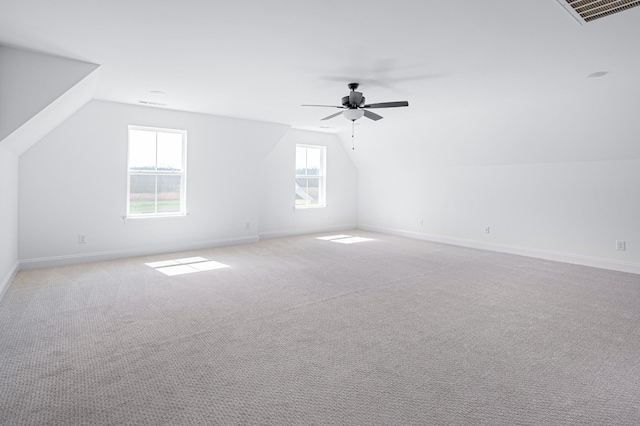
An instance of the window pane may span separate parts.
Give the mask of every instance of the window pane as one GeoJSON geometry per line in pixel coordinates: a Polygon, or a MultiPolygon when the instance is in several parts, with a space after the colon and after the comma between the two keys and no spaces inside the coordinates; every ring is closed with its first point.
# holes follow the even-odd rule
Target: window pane
{"type": "Polygon", "coordinates": [[[306,147],[296,147],[296,174],[299,175],[305,175],[306,173],[306,147]]]}
{"type": "Polygon", "coordinates": [[[321,166],[321,154],[320,149],[314,148],[307,148],[307,162],[306,167],[307,171],[306,175],[316,175],[316,176],[320,174],[321,166]]]}
{"type": "Polygon", "coordinates": [[[130,130],[129,153],[129,166],[130,170],[154,170],[156,163],[156,132],[141,130],[130,130]]]}
{"type": "Polygon", "coordinates": [[[296,178],[296,205],[315,205],[319,204],[320,182],[320,178],[296,178]]]}
{"type": "Polygon", "coordinates": [[[157,209],[158,213],[179,212],[181,211],[180,204],[181,176],[167,175],[158,176],[158,194],[157,209]]]}
{"type": "Polygon", "coordinates": [[[182,148],[182,141],[183,135],[179,133],[174,133],[158,132],[157,149],[157,162],[158,170],[168,170],[177,171],[182,170],[183,157],[182,148]]]}
{"type": "Polygon", "coordinates": [[[307,192],[311,198],[310,203],[313,205],[318,204],[319,200],[320,182],[320,178],[307,178],[307,192]]]}
{"type": "Polygon", "coordinates": [[[295,191],[295,205],[306,205],[310,197],[307,192],[307,182],[306,178],[296,178],[295,191]]]}
{"type": "Polygon", "coordinates": [[[130,208],[129,214],[134,214],[155,213],[155,202],[156,180],[156,175],[130,175],[130,198],[129,202],[130,208]]]}
{"type": "Polygon", "coordinates": [[[312,206],[321,207],[325,206],[325,181],[324,170],[325,164],[326,148],[321,146],[296,145],[296,170],[295,203],[296,206],[312,206]]]}

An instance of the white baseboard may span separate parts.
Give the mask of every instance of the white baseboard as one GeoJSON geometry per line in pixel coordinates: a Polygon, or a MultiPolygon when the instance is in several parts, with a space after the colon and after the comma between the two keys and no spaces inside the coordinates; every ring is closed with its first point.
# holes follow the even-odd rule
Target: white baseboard
{"type": "Polygon", "coordinates": [[[2,281],[0,285],[0,302],[4,295],[10,286],[19,270],[20,270],[20,265],[19,261],[16,261],[2,281]]]}
{"type": "Polygon", "coordinates": [[[33,269],[45,267],[62,266],[82,263],[103,261],[124,258],[175,252],[195,250],[217,247],[255,243],[259,241],[259,237],[255,236],[211,240],[187,244],[177,244],[162,246],[117,250],[57,256],[27,259],[23,259],[19,261],[20,269],[33,269]]]}
{"type": "Polygon", "coordinates": [[[640,274],[640,264],[636,263],[615,260],[547,250],[517,246],[498,244],[452,237],[448,237],[436,235],[370,225],[360,224],[358,229],[436,242],[472,248],[518,255],[586,266],[631,273],[640,274]]]}
{"type": "Polygon", "coordinates": [[[296,229],[292,229],[276,231],[261,232],[259,235],[259,239],[267,239],[288,237],[302,235],[318,233],[331,232],[339,232],[356,229],[356,223],[352,224],[332,226],[330,227],[308,228],[296,229]]]}

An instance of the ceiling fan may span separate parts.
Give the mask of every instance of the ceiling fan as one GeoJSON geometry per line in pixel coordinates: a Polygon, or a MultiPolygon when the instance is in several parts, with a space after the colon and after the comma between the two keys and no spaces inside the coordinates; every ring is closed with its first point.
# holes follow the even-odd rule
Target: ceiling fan
{"type": "Polygon", "coordinates": [[[323,120],[327,120],[335,117],[341,114],[347,119],[354,122],[364,116],[375,121],[382,119],[383,117],[368,110],[370,109],[379,108],[406,107],[410,105],[406,101],[387,102],[368,104],[365,103],[365,98],[361,92],[355,91],[359,87],[359,83],[349,83],[348,86],[351,91],[348,96],[342,97],[342,106],[320,105],[301,105],[304,106],[323,107],[338,108],[343,110],[321,119],[323,120]]]}

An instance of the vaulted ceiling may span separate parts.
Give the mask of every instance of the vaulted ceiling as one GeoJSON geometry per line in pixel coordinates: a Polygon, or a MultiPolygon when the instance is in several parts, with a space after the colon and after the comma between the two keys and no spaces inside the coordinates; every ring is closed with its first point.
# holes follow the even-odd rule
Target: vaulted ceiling
{"type": "Polygon", "coordinates": [[[99,1],[73,0],[0,0],[0,44],[50,54],[101,65],[94,95],[96,99],[135,104],[163,104],[164,108],[290,124],[299,128],[338,133],[348,147],[351,143],[351,123],[341,117],[320,121],[335,110],[300,106],[304,104],[339,105],[349,82],[358,82],[368,102],[408,100],[410,108],[375,110],[385,118],[375,122],[363,118],[356,123],[356,160],[362,168],[380,164],[409,167],[428,165],[488,164],[640,158],[636,120],[640,106],[639,72],[640,6],[581,25],[557,0],[518,1],[500,0],[442,2],[419,0],[381,1],[337,1],[247,0],[232,2],[200,0],[121,0],[99,1]]]}

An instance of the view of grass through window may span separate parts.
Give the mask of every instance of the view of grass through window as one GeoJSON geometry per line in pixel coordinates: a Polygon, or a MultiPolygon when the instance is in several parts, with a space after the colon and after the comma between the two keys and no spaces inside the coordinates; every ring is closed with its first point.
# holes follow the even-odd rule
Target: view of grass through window
{"type": "Polygon", "coordinates": [[[151,215],[185,214],[185,160],[186,132],[182,131],[155,129],[130,126],[129,133],[129,171],[128,215],[151,215]]]}

